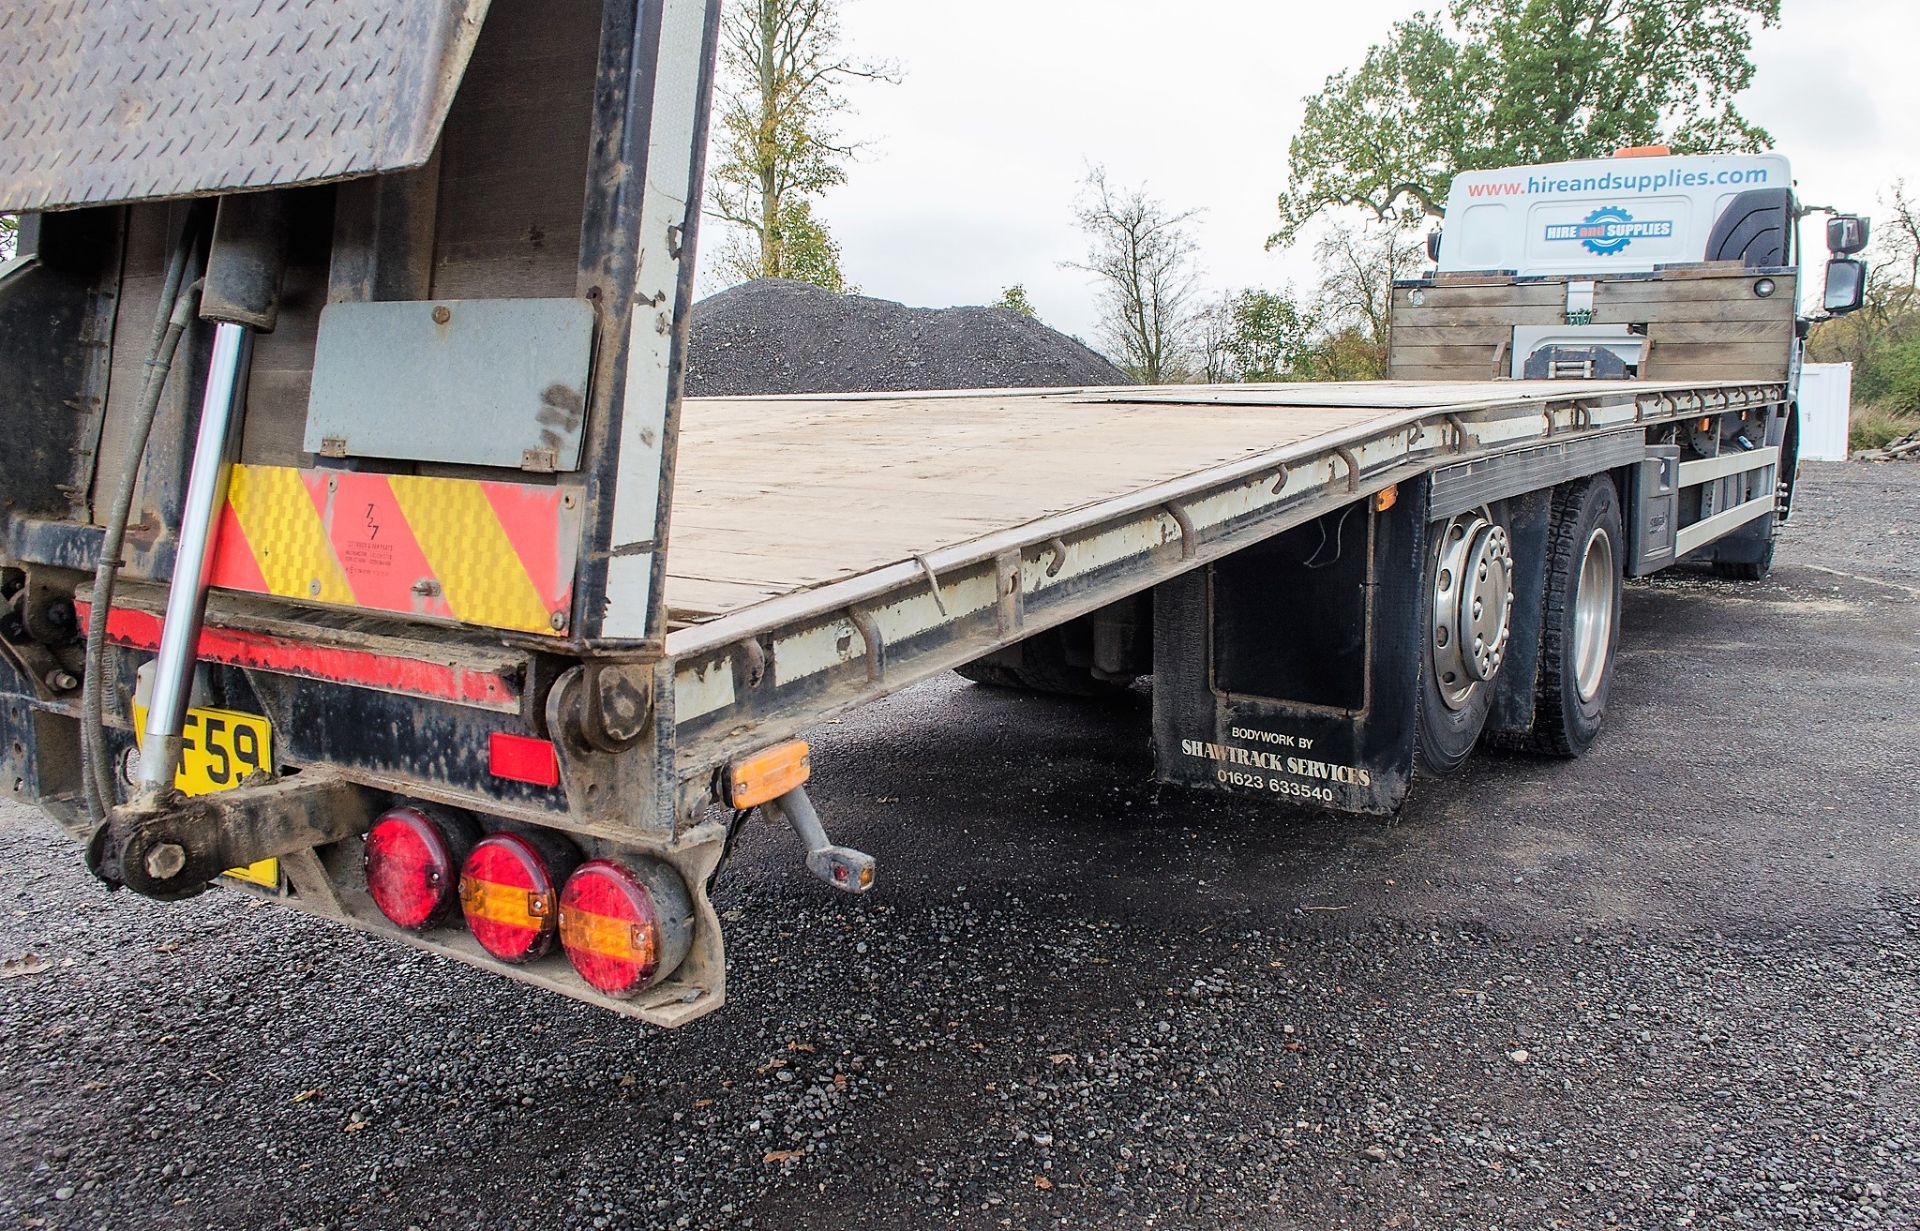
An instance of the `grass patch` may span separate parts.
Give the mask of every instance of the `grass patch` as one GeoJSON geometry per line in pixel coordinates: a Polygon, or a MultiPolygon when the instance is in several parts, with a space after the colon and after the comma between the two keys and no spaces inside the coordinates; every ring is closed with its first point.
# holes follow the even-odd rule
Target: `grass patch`
{"type": "Polygon", "coordinates": [[[1889,408],[1877,405],[1856,405],[1852,410],[1849,432],[1849,445],[1852,453],[1877,449],[1920,429],[1920,410],[1889,408]]]}

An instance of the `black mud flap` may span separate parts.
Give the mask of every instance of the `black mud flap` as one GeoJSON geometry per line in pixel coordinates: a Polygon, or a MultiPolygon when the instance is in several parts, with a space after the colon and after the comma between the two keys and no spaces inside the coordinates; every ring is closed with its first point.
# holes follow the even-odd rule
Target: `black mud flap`
{"type": "Polygon", "coordinates": [[[1372,495],[1156,589],[1153,729],[1158,780],[1311,808],[1370,814],[1392,814],[1406,797],[1412,775],[1428,486],[1424,478],[1400,483],[1387,510],[1372,495]]]}

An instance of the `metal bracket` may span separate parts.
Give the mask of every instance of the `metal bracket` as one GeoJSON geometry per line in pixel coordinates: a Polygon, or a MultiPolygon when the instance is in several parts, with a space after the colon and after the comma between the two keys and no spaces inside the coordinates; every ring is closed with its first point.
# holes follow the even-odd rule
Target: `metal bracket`
{"type": "Polygon", "coordinates": [[[765,680],[767,672],[767,655],[765,647],[758,638],[746,638],[735,647],[736,655],[740,661],[742,682],[749,689],[757,688],[765,680]]]}
{"type": "Polygon", "coordinates": [[[204,891],[223,870],[337,841],[366,829],[376,809],[373,794],[325,770],[311,768],[294,777],[249,783],[235,789],[189,798],[170,789],[113,810],[92,837],[87,854],[89,868],[106,883],[165,901],[189,897],[204,891]]]}
{"type": "Polygon", "coordinates": [[[1161,506],[1175,522],[1181,537],[1181,553],[1183,559],[1192,559],[1197,553],[1199,545],[1196,531],[1191,519],[1185,508],[1177,502],[1168,501],[1161,506]]]}
{"type": "Polygon", "coordinates": [[[833,845],[803,787],[796,787],[773,801],[773,805],[787,821],[806,847],[806,866],[810,873],[836,889],[851,893],[865,893],[873,886],[876,862],[872,856],[852,848],[833,845]]]}
{"type": "Polygon", "coordinates": [[[863,608],[848,608],[848,618],[862,639],[866,651],[868,679],[872,682],[880,682],[884,672],[884,640],[870,612],[863,608]]]}
{"type": "Polygon", "coordinates": [[[1347,483],[1349,494],[1358,492],[1360,473],[1360,465],[1356,456],[1351,449],[1344,447],[1336,447],[1333,451],[1345,466],[1347,470],[1347,483]]]}
{"type": "Polygon", "coordinates": [[[588,662],[585,668],[576,717],[579,737],[590,747],[608,753],[623,752],[639,741],[648,729],[652,720],[651,664],[608,662],[588,662]]]}

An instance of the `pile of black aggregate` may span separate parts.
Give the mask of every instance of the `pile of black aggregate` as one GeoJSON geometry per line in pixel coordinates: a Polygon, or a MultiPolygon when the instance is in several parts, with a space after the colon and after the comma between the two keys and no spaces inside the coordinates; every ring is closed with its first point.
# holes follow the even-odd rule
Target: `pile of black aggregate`
{"type": "Polygon", "coordinates": [[[1093,350],[1029,317],[997,307],[916,308],[865,296],[837,294],[811,285],[782,279],[762,279],[745,283],[704,299],[694,306],[686,392],[690,396],[896,391],[934,389],[1111,385],[1130,383],[1122,372],[1093,350]]]}

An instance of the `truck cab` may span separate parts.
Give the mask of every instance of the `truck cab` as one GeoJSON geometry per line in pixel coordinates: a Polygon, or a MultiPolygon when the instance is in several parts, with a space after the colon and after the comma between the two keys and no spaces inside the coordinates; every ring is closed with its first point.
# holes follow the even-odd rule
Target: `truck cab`
{"type": "MultiPolygon", "coordinates": [[[[1433,271],[1396,287],[1389,375],[1402,378],[1685,378],[1709,371],[1718,379],[1793,379],[1806,320],[1799,311],[1802,280],[1798,220],[1808,212],[1796,198],[1789,162],[1780,154],[1674,156],[1663,147],[1646,147],[1599,159],[1461,173],[1451,183],[1442,228],[1430,241],[1433,271]]],[[[1849,311],[1857,295],[1859,262],[1847,259],[1865,243],[1864,221],[1838,215],[1829,230],[1831,284],[1839,296],[1825,310],[1849,311]]]]}
{"type": "MultiPolygon", "coordinates": [[[[1662,147],[1640,147],[1609,158],[1466,172],[1452,180],[1441,230],[1428,240],[1433,269],[1392,289],[1387,376],[1397,380],[1535,379],[1764,382],[1786,385],[1789,400],[1762,418],[1673,433],[1669,445],[1683,461],[1763,448],[1779,450],[1780,519],[1789,509],[1799,439],[1795,400],[1802,344],[1811,319],[1800,310],[1803,278],[1798,222],[1809,211],[1797,200],[1788,159],[1776,153],[1679,156],[1662,147]]],[[[1836,214],[1827,228],[1830,253],[1823,311],[1838,314],[1858,306],[1864,266],[1852,257],[1866,242],[1865,220],[1836,214]]],[[[1711,561],[1740,575],[1762,573],[1771,559],[1776,517],[1759,518],[1713,545],[1711,561]]],[[[1710,486],[1688,494],[1698,505],[1682,521],[1707,520],[1728,511],[1710,486]]],[[[1666,548],[1654,543],[1639,561],[1642,572],[1671,561],[1666,548]]]]}

